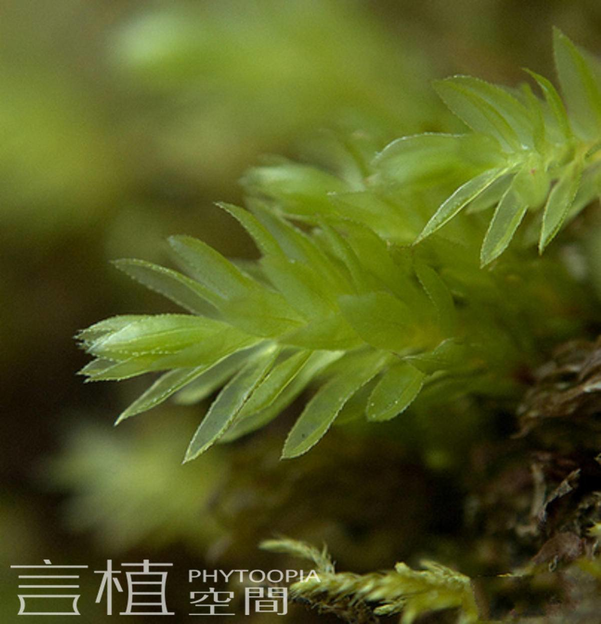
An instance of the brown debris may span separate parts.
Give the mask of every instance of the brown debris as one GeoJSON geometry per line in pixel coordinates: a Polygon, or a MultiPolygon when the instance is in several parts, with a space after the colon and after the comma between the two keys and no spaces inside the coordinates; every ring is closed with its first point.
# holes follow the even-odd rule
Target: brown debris
{"type": "Polygon", "coordinates": [[[551,360],[534,372],[534,386],[528,391],[520,405],[517,413],[520,425],[519,436],[524,436],[550,419],[569,419],[573,423],[587,419],[587,427],[594,429],[596,433],[601,433],[601,422],[595,422],[590,418],[601,414],[601,337],[594,342],[584,341],[571,341],[556,349],[551,360]]]}

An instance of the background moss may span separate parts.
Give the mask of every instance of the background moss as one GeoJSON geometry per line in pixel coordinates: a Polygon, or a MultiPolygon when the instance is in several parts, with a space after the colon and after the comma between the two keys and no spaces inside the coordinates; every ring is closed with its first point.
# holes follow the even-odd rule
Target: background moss
{"type": "MultiPolygon", "coordinates": [[[[8,598],[0,607],[0,620],[16,619],[16,578],[6,566],[36,562],[45,557],[99,565],[107,558],[155,557],[197,569],[220,559],[252,568],[256,543],[281,517],[283,529],[302,525],[299,504],[304,485],[293,464],[262,466],[249,448],[208,457],[207,469],[178,467],[181,421],[197,422],[197,410],[172,406],[116,432],[106,426],[141,389],[137,381],[118,387],[83,383],[73,375],[86,361],[70,339],[77,330],[108,314],[162,310],[155,296],[133,286],[109,266],[108,260],[124,256],[162,261],[164,237],[178,232],[196,235],[232,257],[253,254],[249,241],[211,205],[217,200],[237,201],[242,193],[236,180],[264,154],[308,155],[323,128],[367,130],[385,140],[453,123],[429,86],[432,79],[459,72],[515,85],[522,65],[552,76],[551,25],[555,25],[592,52],[600,53],[601,8],[595,0],[516,2],[509,0],[462,0],[458,2],[276,0],[160,3],[125,0],[66,0],[57,4],[34,0],[2,0],[0,27],[0,239],[0,320],[3,432],[1,516],[3,580],[8,598]],[[245,521],[245,497],[267,496],[258,481],[265,473],[274,479],[274,515],[254,525],[245,521]],[[197,504],[225,484],[209,509],[199,504],[196,523],[176,507],[161,506],[161,491],[173,493],[170,482],[161,483],[158,474],[178,484],[182,510],[198,492],[197,504]],[[238,466],[246,465],[248,483],[236,483],[238,466]],[[139,518],[153,515],[154,526],[142,531],[139,518]],[[240,543],[239,560],[230,553],[240,543]]],[[[361,568],[389,566],[403,554],[396,523],[385,514],[355,520],[342,509],[360,505],[349,495],[328,520],[297,537],[330,538],[348,555],[348,564],[361,568]],[[380,531],[381,543],[366,538],[365,560],[351,540],[361,541],[361,532],[380,531]]],[[[420,470],[409,479],[410,488],[427,481],[436,491],[445,485],[420,470]]],[[[411,461],[400,452],[386,469],[401,475],[411,461]]],[[[422,522],[429,509],[416,506],[414,522],[422,522]]],[[[436,530],[444,543],[445,527],[436,530]]]]}

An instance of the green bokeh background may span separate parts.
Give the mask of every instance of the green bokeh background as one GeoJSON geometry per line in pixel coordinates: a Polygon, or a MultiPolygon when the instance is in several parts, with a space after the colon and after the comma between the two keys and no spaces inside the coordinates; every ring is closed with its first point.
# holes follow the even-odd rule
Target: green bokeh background
{"type": "MultiPolygon", "coordinates": [[[[0,369],[3,431],[0,458],[0,622],[18,622],[17,577],[10,565],[40,563],[43,558],[101,569],[108,557],[120,562],[148,559],[175,563],[181,572],[189,568],[275,567],[274,559],[256,552],[256,542],[278,528],[320,541],[327,539],[343,563],[361,568],[390,566],[402,552],[391,553],[374,542],[362,549],[353,548],[348,513],[331,522],[311,521],[289,491],[309,464],[262,467],[275,485],[259,489],[231,475],[273,458],[268,440],[258,439],[264,461],[244,447],[218,448],[191,465],[180,466],[186,441],[202,414],[198,408],[166,407],[112,430],[112,421],[146,383],[85,384],[74,374],[86,361],[72,339],[77,330],[111,314],[168,311],[171,307],[118,273],[108,261],[127,256],[165,263],[164,237],[182,232],[202,238],[229,256],[248,257],[255,252],[247,239],[213,204],[219,200],[240,203],[239,177],[267,153],[312,159],[322,132],[370,132],[384,142],[401,135],[436,129],[450,117],[429,86],[433,79],[460,72],[513,85],[522,78],[522,65],[552,77],[551,28],[554,24],[590,51],[601,54],[601,4],[595,0],[455,0],[231,0],[158,2],[131,0],[0,0],[0,369]],[[276,521],[259,520],[263,503],[277,510],[276,521]],[[230,494],[226,505],[214,505],[221,488],[230,494]]],[[[85,622],[104,622],[91,573],[84,583],[85,622]]],[[[186,578],[173,589],[178,621],[186,619],[186,578]]],[[[410,470],[412,487],[420,489],[422,476],[410,470]]],[[[417,523],[432,510],[413,509],[417,523]]],[[[301,611],[298,621],[310,621],[301,611]]]]}

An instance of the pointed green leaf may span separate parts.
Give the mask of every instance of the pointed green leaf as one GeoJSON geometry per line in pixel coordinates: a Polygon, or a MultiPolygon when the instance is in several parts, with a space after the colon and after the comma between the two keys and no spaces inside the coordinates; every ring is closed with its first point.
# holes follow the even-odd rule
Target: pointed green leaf
{"type": "Polygon", "coordinates": [[[145,353],[154,354],[171,354],[200,342],[209,337],[227,329],[227,325],[219,321],[203,317],[179,314],[164,314],[145,317],[131,322],[117,331],[102,337],[90,345],[89,352],[99,357],[110,359],[125,359],[145,353]]]}
{"type": "Polygon", "coordinates": [[[332,425],[334,427],[346,427],[347,425],[360,422],[361,426],[366,417],[367,402],[376,384],[376,380],[372,379],[355,393],[345,404],[340,411],[332,425]]]}
{"type": "Polygon", "coordinates": [[[153,359],[145,356],[115,362],[114,360],[95,359],[80,370],[78,374],[86,375],[89,378],[85,381],[95,381],[122,380],[130,378],[152,371],[153,359]]]}
{"type": "Polygon", "coordinates": [[[438,273],[426,264],[422,262],[416,262],[416,273],[419,280],[435,307],[437,312],[439,323],[444,334],[447,335],[454,333],[456,322],[456,312],[453,298],[449,289],[438,273]]]}
{"type": "Polygon", "coordinates": [[[103,337],[116,332],[134,322],[144,319],[148,315],[119,315],[104,320],[94,324],[88,328],[78,332],[76,338],[86,345],[90,345],[99,339],[103,337]]]}
{"type": "Polygon", "coordinates": [[[311,355],[311,351],[301,351],[291,355],[285,360],[274,366],[249,399],[240,413],[240,418],[256,413],[270,406],[295,378],[302,370],[311,355]]]}
{"type": "Polygon", "coordinates": [[[425,374],[405,361],[390,368],[382,377],[371,394],[367,404],[367,418],[372,421],[385,421],[393,418],[405,410],[419,394],[424,382],[425,374]]]}
{"type": "Polygon", "coordinates": [[[201,374],[206,369],[205,365],[194,368],[187,368],[170,371],[164,374],[120,415],[115,424],[117,424],[130,417],[147,411],[163,402],[172,395],[201,374]]]}
{"type": "Polygon", "coordinates": [[[359,292],[364,291],[369,289],[368,283],[373,282],[353,249],[347,240],[336,230],[326,223],[320,223],[322,239],[327,246],[330,253],[341,261],[348,272],[354,287],[359,292]]]}
{"type": "Polygon", "coordinates": [[[215,301],[214,294],[197,282],[177,272],[145,261],[132,259],[124,259],[112,262],[118,268],[140,283],[169,299],[194,314],[207,315],[215,315],[215,308],[207,303],[215,301]]]}
{"type": "Polygon", "coordinates": [[[304,324],[305,320],[288,302],[281,293],[273,291],[269,286],[258,286],[241,298],[234,298],[220,305],[220,309],[224,317],[228,322],[246,332],[258,336],[272,338],[299,328],[304,324]]]}
{"type": "Polygon", "coordinates": [[[274,237],[254,215],[248,211],[231,204],[220,202],[216,204],[234,217],[244,228],[252,238],[261,252],[266,255],[272,254],[275,255],[282,255],[282,250],[274,237]]]}
{"type": "Polygon", "coordinates": [[[489,226],[481,250],[481,265],[484,266],[490,263],[504,251],[510,242],[528,209],[528,205],[519,197],[512,186],[506,193],[498,205],[489,226]]]}
{"type": "Polygon", "coordinates": [[[599,78],[599,70],[596,60],[579,50],[572,41],[557,29],[554,29],[554,49],[556,66],[564,97],[567,102],[570,115],[579,131],[587,138],[599,138],[601,131],[601,82],[599,78]]]}
{"type": "Polygon", "coordinates": [[[457,214],[468,204],[477,197],[499,178],[509,171],[505,168],[498,168],[485,172],[470,180],[460,187],[440,206],[436,212],[428,222],[416,240],[416,244],[439,229],[449,221],[457,214]]]}
{"type": "Polygon", "coordinates": [[[364,224],[349,220],[341,220],[339,224],[340,230],[346,234],[349,245],[355,253],[363,267],[391,291],[396,294],[402,294],[402,289],[399,284],[398,278],[399,274],[398,267],[391,257],[389,244],[371,228],[364,224]]]}
{"type": "Polygon", "coordinates": [[[514,176],[511,174],[507,174],[502,176],[495,181],[467,206],[466,211],[467,214],[475,214],[491,208],[497,205],[504,195],[511,184],[514,176]]]}
{"type": "Polygon", "coordinates": [[[205,451],[219,439],[237,417],[252,394],[268,373],[277,357],[277,349],[271,349],[250,363],[239,372],[224,388],[213,403],[197,430],[192,439],[186,453],[185,462],[193,460],[205,451]]]}
{"type": "Polygon", "coordinates": [[[573,137],[569,119],[563,101],[552,83],[544,77],[532,71],[526,69],[525,71],[536,81],[544,95],[548,106],[561,137],[565,142],[573,137]]]}
{"type": "Polygon", "coordinates": [[[247,360],[253,357],[255,349],[246,349],[233,354],[207,369],[197,378],[177,393],[174,398],[175,403],[183,405],[189,405],[197,403],[205,399],[215,391],[223,386],[233,375],[237,373],[247,360]]]}
{"type": "Polygon", "coordinates": [[[159,354],[151,367],[155,370],[165,370],[171,368],[188,367],[202,365],[212,365],[226,357],[238,351],[249,348],[264,342],[262,338],[248,335],[234,327],[223,325],[221,329],[207,336],[203,339],[183,349],[173,353],[159,354]]]}
{"type": "Polygon", "coordinates": [[[335,351],[321,352],[317,351],[311,354],[309,359],[299,372],[279,395],[271,405],[253,414],[245,414],[235,421],[219,440],[220,443],[230,442],[259,429],[265,426],[279,415],[305,390],[308,384],[328,366],[343,356],[344,351],[335,351]]]}
{"type": "Polygon", "coordinates": [[[389,144],[375,159],[375,165],[387,178],[403,185],[426,182],[431,183],[451,170],[467,170],[469,174],[474,174],[473,168],[489,169],[499,164],[499,149],[497,143],[482,135],[468,134],[459,135],[428,133],[400,138],[389,144]]]}
{"type": "Polygon", "coordinates": [[[558,233],[568,214],[578,191],[582,174],[582,161],[574,161],[565,171],[550,193],[547,203],[544,210],[542,226],[539,243],[539,251],[542,253],[545,248],[558,233]]]}
{"type": "Polygon", "coordinates": [[[340,284],[346,282],[346,277],[319,246],[315,238],[306,234],[287,221],[273,214],[258,204],[253,204],[253,210],[259,219],[277,240],[288,260],[293,263],[302,263],[307,269],[320,275],[319,282],[325,292],[331,289],[338,289],[340,284]]]}
{"type": "Polygon", "coordinates": [[[335,293],[325,289],[320,275],[310,270],[307,266],[289,259],[270,256],[262,258],[261,262],[266,274],[274,285],[284,296],[292,308],[309,318],[328,316],[336,308],[332,298],[335,293]]]}
{"type": "Polygon", "coordinates": [[[579,213],[583,209],[601,195],[601,169],[597,168],[590,168],[583,172],[579,189],[569,211],[568,218],[571,218],[579,213]]]}
{"type": "Polygon", "coordinates": [[[530,117],[531,125],[531,131],[533,142],[533,147],[535,151],[546,156],[549,154],[545,120],[546,109],[544,104],[539,98],[535,96],[529,83],[523,83],[520,88],[519,94],[525,102],[530,117]]]}
{"type": "Polygon", "coordinates": [[[305,453],[319,441],[327,431],[346,402],[364,385],[377,375],[386,361],[386,357],[379,353],[372,352],[359,359],[348,366],[344,373],[335,377],[322,386],[308,404],[293,427],[288,436],[283,451],[282,458],[290,458],[297,457],[305,453]]]}
{"type": "Polygon", "coordinates": [[[438,371],[466,365],[468,360],[468,350],[465,344],[453,338],[449,338],[440,343],[435,349],[421,353],[417,355],[406,356],[404,360],[427,375],[430,375],[438,371]]]}
{"type": "Polygon", "coordinates": [[[313,166],[290,162],[284,162],[280,164],[253,168],[243,177],[242,182],[246,189],[252,194],[280,200],[285,210],[289,206],[302,212],[321,211],[328,206],[327,194],[331,192],[340,192],[348,189],[347,184],[338,178],[313,166]]]}
{"type": "Polygon", "coordinates": [[[528,112],[522,104],[501,88],[468,76],[455,76],[435,83],[436,90],[447,106],[473,130],[495,138],[506,151],[518,151],[523,144],[530,145],[532,141],[528,112]]]}
{"type": "Polygon", "coordinates": [[[353,328],[340,313],[332,313],[325,317],[316,318],[304,326],[279,337],[279,343],[315,350],[334,350],[343,349],[348,350],[362,345],[362,341],[353,328]]]}
{"type": "Polygon", "coordinates": [[[241,297],[255,284],[252,280],[241,272],[237,267],[208,245],[200,240],[187,236],[174,236],[168,240],[177,257],[188,271],[209,291],[213,294],[216,303],[220,300],[227,300],[235,296],[241,297]]]}

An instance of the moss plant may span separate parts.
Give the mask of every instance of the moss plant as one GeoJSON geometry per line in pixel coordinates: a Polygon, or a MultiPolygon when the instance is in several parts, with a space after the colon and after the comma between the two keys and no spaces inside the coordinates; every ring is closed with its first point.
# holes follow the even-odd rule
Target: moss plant
{"type": "MultiPolygon", "coordinates": [[[[506,452],[488,452],[486,470],[474,470],[471,497],[484,545],[496,544],[491,570],[536,575],[536,565],[574,561],[596,579],[595,534],[587,531],[598,518],[600,482],[591,449],[578,441],[583,429],[590,448],[596,446],[596,347],[590,343],[566,359],[550,353],[568,341],[592,339],[600,319],[593,290],[599,273],[590,240],[595,231],[594,210],[582,211],[596,200],[601,190],[601,65],[557,31],[553,43],[561,96],[549,80],[529,71],[536,93],[528,83],[512,90],[460,75],[438,82],[435,88],[445,103],[468,127],[463,134],[428,133],[400,138],[385,146],[360,133],[324,143],[320,167],[276,158],[249,171],[242,181],[247,192],[246,208],[221,205],[253,238],[261,255],[257,261],[230,261],[201,241],[187,236],[174,236],[169,243],[180,272],[138,260],[118,260],[119,269],[183,307],[185,314],[119,315],[80,332],[81,343],[95,359],[81,371],[91,380],[121,380],[152,372],[161,374],[147,390],[119,416],[118,423],[172,398],[192,405],[220,390],[190,442],[184,459],[193,460],[214,444],[237,440],[267,426],[300,396],[305,405],[283,444],[282,458],[296,458],[314,447],[337,419],[350,427],[362,420],[376,425],[411,413],[434,424],[450,414],[474,411],[481,424],[456,420],[467,443],[476,444],[476,431],[503,411],[519,409],[522,426],[521,441],[502,439],[506,452]],[[508,488],[506,534],[500,547],[493,527],[502,497],[501,483],[510,449],[514,468],[526,474],[522,490],[508,488]],[[532,434],[544,420],[565,425],[568,437],[532,434]],[[580,489],[553,523],[544,523],[559,499],[580,489]],[[533,472],[533,453],[550,458],[533,472]],[[526,536],[530,540],[520,553],[510,546],[526,536]],[[580,415],[580,435],[574,431],[574,414],[580,415]],[[536,507],[530,527],[521,520],[536,507]]],[[[300,549],[323,569],[321,585],[294,585],[292,593],[354,622],[402,611],[404,623],[432,610],[459,609],[463,622],[484,621],[488,616],[469,577],[432,562],[419,572],[400,563],[393,572],[361,576],[336,573],[324,555],[289,541],[268,546],[288,551],[300,549]]],[[[449,455],[454,454],[451,439],[437,443],[449,455]]],[[[429,441],[422,438],[423,456],[427,458],[429,441]]],[[[399,419],[395,434],[402,438],[403,420],[399,419]]],[[[358,428],[369,445],[368,428],[358,428]]]]}

